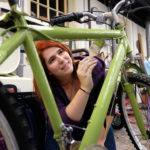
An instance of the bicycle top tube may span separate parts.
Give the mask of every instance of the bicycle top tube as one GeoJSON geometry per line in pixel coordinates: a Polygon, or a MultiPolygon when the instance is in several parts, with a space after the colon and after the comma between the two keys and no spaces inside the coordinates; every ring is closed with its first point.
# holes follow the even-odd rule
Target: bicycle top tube
{"type": "Polygon", "coordinates": [[[58,40],[63,40],[67,41],[76,40],[86,40],[93,39],[91,40],[98,39],[102,39],[100,38],[107,39],[113,39],[111,38],[117,39],[122,38],[124,35],[122,31],[118,30],[110,30],[98,29],[94,29],[76,28],[72,28],[54,27],[46,27],[30,25],[29,27],[31,27],[31,30],[36,29],[32,33],[34,40],[41,40],[45,38],[49,39],[58,40]]]}

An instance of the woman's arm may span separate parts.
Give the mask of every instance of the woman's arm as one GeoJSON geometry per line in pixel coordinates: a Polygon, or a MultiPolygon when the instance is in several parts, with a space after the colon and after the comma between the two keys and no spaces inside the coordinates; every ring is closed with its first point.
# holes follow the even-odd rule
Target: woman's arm
{"type": "Polygon", "coordinates": [[[66,108],[66,111],[65,109],[67,116],[68,114],[68,117],[75,121],[80,121],[84,112],[87,102],[88,102],[89,94],[86,93],[79,89],[78,91],[72,100],[66,108]]]}
{"type": "Polygon", "coordinates": [[[106,116],[106,127],[103,126],[101,131],[100,134],[99,138],[97,142],[97,144],[102,145],[100,146],[104,146],[105,141],[109,130],[112,122],[113,120],[113,116],[106,116]]]}
{"type": "Polygon", "coordinates": [[[66,112],[69,117],[74,120],[77,121],[81,120],[82,117],[87,103],[88,101],[89,95],[93,87],[92,72],[94,68],[97,64],[97,60],[95,58],[87,57],[85,58],[79,62],[78,68],[77,71],[77,75],[80,82],[80,87],[82,88],[78,90],[74,97],[71,101],[66,108],[66,112]]]}

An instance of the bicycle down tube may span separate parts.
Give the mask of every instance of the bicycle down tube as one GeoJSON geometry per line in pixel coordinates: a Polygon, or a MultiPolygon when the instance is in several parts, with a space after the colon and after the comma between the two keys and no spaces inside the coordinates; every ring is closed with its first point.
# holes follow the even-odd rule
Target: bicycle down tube
{"type": "Polygon", "coordinates": [[[125,38],[123,38],[121,39],[116,52],[114,56],[114,58],[112,62],[105,80],[103,85],[99,96],[91,117],[86,131],[82,140],[81,146],[79,150],[82,150],[88,146],[93,144],[96,143],[103,125],[108,108],[113,94],[119,73],[123,62],[125,57],[128,52],[127,45],[125,38]],[[95,138],[88,138],[87,140],[88,135],[95,138]],[[101,121],[98,121],[100,117],[101,121]]]}

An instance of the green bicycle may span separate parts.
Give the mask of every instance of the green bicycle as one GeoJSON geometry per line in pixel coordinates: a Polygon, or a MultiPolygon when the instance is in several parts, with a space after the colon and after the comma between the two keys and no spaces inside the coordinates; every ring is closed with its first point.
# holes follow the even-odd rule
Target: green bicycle
{"type": "MultiPolygon", "coordinates": [[[[24,13],[17,8],[17,0],[9,0],[11,11],[6,14],[3,20],[5,22],[10,21],[15,24],[0,34],[4,36],[8,31],[13,30],[14,34],[10,37],[4,39],[0,48],[0,63],[3,63],[12,52],[14,52],[17,47],[23,44],[25,50],[37,83],[39,89],[48,115],[54,132],[54,136],[59,144],[60,149],[66,150],[69,144],[71,150],[75,142],[70,135],[71,129],[63,123],[60,116],[53,96],[34,45],[34,41],[46,39],[59,40],[67,40],[112,39],[118,39],[119,41],[117,48],[110,67],[93,112],[80,145],[79,150],[85,150],[96,143],[99,136],[99,134],[104,123],[105,118],[113,93],[119,91],[121,101],[119,101],[126,127],[132,142],[137,149],[142,150],[150,150],[150,102],[149,98],[150,94],[150,77],[144,74],[139,74],[128,75],[128,69],[134,69],[139,73],[143,73],[139,66],[133,63],[132,64],[131,50],[123,27],[119,22],[117,14],[120,7],[125,4],[126,0],[121,0],[113,9],[111,12],[104,13],[100,16],[96,16],[88,12],[73,13],[58,17],[52,23],[62,23],[68,21],[81,21],[80,18],[87,15],[91,20],[95,20],[96,22],[110,18],[114,20],[117,28],[114,30],[67,28],[59,27],[48,27],[40,26],[40,27],[28,25],[24,17],[24,13]],[[129,110],[132,111],[132,115],[134,120],[134,125],[129,118],[129,110]],[[147,96],[147,100],[143,102],[143,95],[147,96]],[[120,86],[118,87],[118,82],[119,80],[120,86]]],[[[35,150],[36,148],[33,141],[34,139],[31,134],[30,129],[26,120],[13,97],[8,96],[4,87],[1,83],[0,93],[1,97],[0,102],[0,131],[2,135],[1,141],[3,140],[8,150],[35,150]]]]}

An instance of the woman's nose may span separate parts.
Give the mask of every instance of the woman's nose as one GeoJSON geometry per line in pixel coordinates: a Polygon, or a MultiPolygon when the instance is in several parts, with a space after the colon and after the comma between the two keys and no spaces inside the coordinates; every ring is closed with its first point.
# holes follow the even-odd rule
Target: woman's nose
{"type": "Polygon", "coordinates": [[[61,63],[63,63],[64,59],[62,56],[58,56],[58,61],[61,63]]]}

